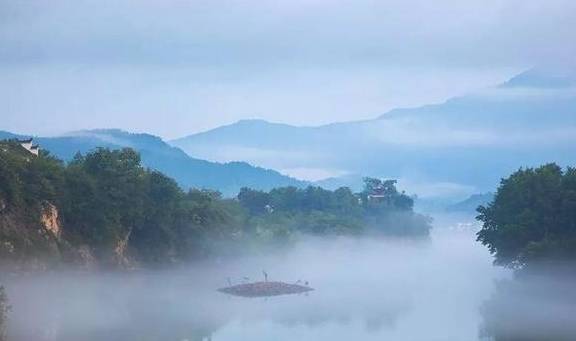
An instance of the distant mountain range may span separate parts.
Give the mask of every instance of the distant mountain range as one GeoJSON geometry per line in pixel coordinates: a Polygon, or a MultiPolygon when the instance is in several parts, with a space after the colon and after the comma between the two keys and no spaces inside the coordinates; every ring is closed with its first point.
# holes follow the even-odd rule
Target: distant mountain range
{"type": "MultiPolygon", "coordinates": [[[[414,108],[392,110],[372,120],[337,123],[314,127],[301,127],[258,120],[244,120],[166,143],[161,138],[147,134],[134,134],[119,130],[86,130],[55,137],[37,137],[36,142],[59,158],[69,160],[78,152],[86,152],[98,147],[120,148],[131,147],[139,151],[145,165],[173,177],[184,188],[194,187],[216,189],[229,196],[234,195],[243,186],[266,190],[280,186],[307,186],[308,182],[284,175],[325,174],[328,178],[313,183],[331,189],[347,185],[358,191],[362,184],[362,175],[398,179],[400,188],[418,196],[421,202],[453,203],[466,198],[472,194],[493,191],[501,178],[520,167],[533,166],[548,162],[556,162],[562,165],[576,165],[576,72],[555,72],[533,69],[519,75],[500,85],[438,104],[414,108]]],[[[23,137],[9,132],[0,132],[0,138],[23,137]]]]}
{"type": "Polygon", "coordinates": [[[179,147],[190,155],[214,161],[244,160],[257,165],[281,170],[285,173],[323,170],[325,174],[334,174],[333,178],[319,182],[328,187],[359,184],[359,174],[400,179],[400,187],[424,197],[450,197],[463,199],[474,193],[493,191],[501,178],[520,167],[533,166],[548,162],[557,162],[562,165],[576,165],[576,72],[552,72],[540,69],[531,69],[500,85],[440,103],[416,108],[392,110],[372,120],[338,123],[314,127],[301,127],[256,120],[245,120],[168,142],[179,147]]]}
{"type": "Polygon", "coordinates": [[[451,205],[447,207],[447,211],[452,212],[461,212],[476,213],[477,208],[482,205],[486,205],[494,200],[494,193],[488,192],[490,193],[475,194],[471,195],[471,196],[464,200],[451,205]]]}
{"type": "MultiPolygon", "coordinates": [[[[130,147],[140,152],[143,164],[153,169],[160,171],[173,178],[184,188],[203,188],[217,190],[228,196],[236,195],[241,187],[249,187],[257,189],[268,190],[274,187],[291,185],[296,186],[304,186],[306,183],[271,170],[253,166],[245,162],[233,162],[223,163],[211,162],[191,157],[178,148],[168,145],[159,137],[147,134],[135,134],[113,129],[105,130],[89,130],[76,132],[56,137],[36,137],[35,142],[40,144],[41,148],[49,151],[60,159],[71,160],[77,152],[84,153],[99,147],[106,147],[114,149],[125,147],[130,147]]],[[[28,137],[7,132],[0,131],[0,139],[28,137]]]]}

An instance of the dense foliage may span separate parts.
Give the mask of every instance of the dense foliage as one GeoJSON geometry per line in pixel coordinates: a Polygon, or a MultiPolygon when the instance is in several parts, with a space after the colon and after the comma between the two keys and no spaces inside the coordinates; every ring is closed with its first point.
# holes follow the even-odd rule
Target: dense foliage
{"type": "Polygon", "coordinates": [[[557,164],[549,164],[536,168],[521,169],[502,181],[493,201],[486,206],[480,206],[478,219],[484,224],[478,235],[478,240],[488,247],[495,256],[497,263],[516,268],[521,268],[527,265],[545,262],[570,262],[576,260],[576,169],[570,167],[564,171],[557,164]]]}
{"type": "Polygon", "coordinates": [[[123,266],[176,262],[204,256],[214,251],[235,251],[248,248],[252,245],[284,245],[299,233],[323,235],[330,234],[356,234],[372,232],[400,235],[426,236],[429,228],[427,218],[414,214],[412,198],[396,190],[394,181],[366,180],[366,188],[362,193],[354,194],[348,187],[332,191],[316,187],[301,189],[294,187],[282,187],[266,192],[243,188],[235,199],[224,199],[216,192],[195,189],[185,192],[173,180],[158,172],[143,167],[138,153],[131,149],[112,150],[101,148],[84,155],[78,154],[67,165],[44,152],[36,158],[15,142],[0,143],[0,253],[2,260],[19,261],[32,259],[36,262],[57,264],[63,261],[123,266]]]}
{"type": "Polygon", "coordinates": [[[249,213],[249,220],[248,225],[254,234],[259,235],[267,234],[270,238],[282,240],[288,238],[296,232],[315,234],[356,234],[373,232],[394,235],[427,236],[429,228],[429,222],[426,217],[418,215],[413,212],[413,199],[403,193],[399,193],[396,189],[394,181],[383,181],[371,178],[366,178],[364,191],[355,195],[347,186],[331,191],[318,187],[310,186],[304,189],[292,187],[277,188],[267,192],[259,191],[243,188],[238,195],[238,199],[241,204],[249,213]]]}
{"type": "Polygon", "coordinates": [[[0,157],[0,224],[0,251],[4,259],[41,258],[45,260],[51,258],[57,261],[67,258],[71,261],[92,259],[100,263],[121,265],[129,260],[145,263],[154,263],[187,258],[207,253],[209,244],[206,240],[233,236],[235,227],[239,226],[238,204],[231,200],[224,200],[215,192],[195,190],[183,192],[174,181],[158,172],[141,167],[139,154],[130,149],[115,150],[99,149],[85,155],[77,155],[67,166],[46,153],[34,158],[15,142],[1,144],[2,150],[0,157]],[[58,222],[61,226],[60,236],[46,231],[40,224],[41,218],[52,205],[58,209],[58,222]]]}

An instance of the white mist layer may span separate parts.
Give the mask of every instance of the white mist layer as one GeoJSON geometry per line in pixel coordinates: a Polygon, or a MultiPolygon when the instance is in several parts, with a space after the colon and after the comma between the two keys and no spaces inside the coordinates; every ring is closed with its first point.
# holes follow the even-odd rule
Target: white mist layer
{"type": "Polygon", "coordinates": [[[493,291],[495,279],[509,276],[506,272],[492,266],[492,259],[484,247],[474,241],[474,231],[470,228],[444,228],[455,225],[442,222],[446,226],[435,229],[431,241],[418,242],[395,239],[356,239],[346,238],[326,239],[310,238],[301,242],[288,252],[191,266],[178,270],[155,271],[124,274],[81,274],[61,273],[38,276],[27,276],[5,280],[13,309],[9,325],[11,340],[64,341],[83,340],[200,340],[211,335],[212,340],[355,340],[478,340],[481,323],[480,307],[493,291]],[[214,290],[227,285],[227,277],[234,283],[262,280],[262,270],[266,270],[271,280],[291,281],[308,281],[315,290],[309,294],[251,299],[227,296],[214,290]]]}

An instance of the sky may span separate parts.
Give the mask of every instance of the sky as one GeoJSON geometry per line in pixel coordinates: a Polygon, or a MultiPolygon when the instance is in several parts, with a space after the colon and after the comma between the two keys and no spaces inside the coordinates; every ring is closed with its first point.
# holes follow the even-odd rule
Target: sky
{"type": "Polygon", "coordinates": [[[242,0],[185,0],[84,0],[18,1],[0,0],[0,130],[39,135],[55,135],[74,130],[96,128],[116,128],[174,138],[248,118],[257,118],[298,125],[310,125],[373,118],[395,107],[411,107],[438,102],[499,83],[532,66],[570,63],[576,53],[573,34],[576,30],[576,3],[572,0],[390,0],[242,0]]]}

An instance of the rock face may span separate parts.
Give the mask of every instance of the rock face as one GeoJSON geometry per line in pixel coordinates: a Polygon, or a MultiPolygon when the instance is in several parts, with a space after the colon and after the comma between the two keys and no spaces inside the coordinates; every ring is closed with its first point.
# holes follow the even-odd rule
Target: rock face
{"type": "Polygon", "coordinates": [[[296,284],[292,284],[281,282],[274,282],[259,282],[242,284],[218,289],[218,291],[236,296],[247,297],[264,297],[303,293],[315,290],[309,287],[296,284]]]}
{"type": "Polygon", "coordinates": [[[78,263],[80,264],[82,268],[89,270],[96,268],[97,262],[89,246],[87,245],[82,245],[77,248],[75,255],[77,258],[78,263]]]}
{"type": "Polygon", "coordinates": [[[127,269],[133,267],[132,263],[128,257],[126,252],[130,236],[131,236],[132,230],[130,230],[124,237],[117,241],[116,246],[114,250],[114,262],[116,267],[127,269]]]}
{"type": "Polygon", "coordinates": [[[55,225],[51,225],[56,219],[46,216],[46,222],[50,221],[47,228],[43,221],[37,218],[33,221],[22,212],[15,211],[9,212],[8,209],[4,212],[0,213],[0,271],[16,271],[23,270],[28,271],[43,270],[47,268],[55,261],[61,258],[58,240],[53,236],[55,225]]]}
{"type": "Polygon", "coordinates": [[[45,203],[42,211],[41,218],[41,222],[45,229],[51,233],[55,238],[60,239],[62,228],[59,219],[59,214],[57,208],[53,204],[49,203],[45,203]]]}

